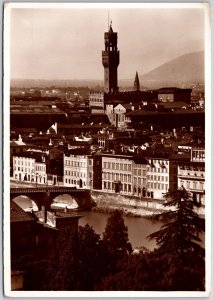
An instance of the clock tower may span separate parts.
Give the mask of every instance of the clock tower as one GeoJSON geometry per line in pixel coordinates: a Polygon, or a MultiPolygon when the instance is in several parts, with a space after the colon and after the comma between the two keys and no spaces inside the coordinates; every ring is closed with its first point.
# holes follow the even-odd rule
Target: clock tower
{"type": "Polygon", "coordinates": [[[113,92],[117,92],[119,90],[118,89],[117,68],[119,64],[119,52],[117,48],[117,33],[113,32],[112,25],[111,23],[108,32],[104,32],[105,49],[102,53],[102,63],[104,67],[104,91],[107,93],[113,92]]]}

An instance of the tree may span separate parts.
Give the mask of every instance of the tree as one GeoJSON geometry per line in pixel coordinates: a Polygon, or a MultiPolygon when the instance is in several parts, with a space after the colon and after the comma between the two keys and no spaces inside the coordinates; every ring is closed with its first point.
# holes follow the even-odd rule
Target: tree
{"type": "Polygon", "coordinates": [[[103,234],[103,241],[109,252],[111,254],[118,256],[130,253],[132,252],[132,247],[128,240],[128,230],[127,226],[125,226],[123,218],[121,214],[118,210],[115,210],[108,219],[106,224],[105,231],[103,234]]]}
{"type": "Polygon", "coordinates": [[[79,282],[79,286],[80,290],[94,290],[94,285],[98,283],[101,279],[105,271],[105,262],[103,244],[100,238],[100,235],[96,233],[92,227],[87,224],[83,227],[79,225],[78,244],[78,262],[79,282]]]}
{"type": "Polygon", "coordinates": [[[153,252],[147,253],[132,254],[122,259],[117,266],[116,273],[108,276],[104,278],[102,282],[98,288],[101,290],[113,290],[120,291],[118,290],[127,291],[155,291],[168,290],[168,285],[164,284],[164,277],[167,270],[170,262],[168,258],[162,257],[157,257],[153,252]]]}
{"type": "Polygon", "coordinates": [[[204,232],[205,226],[205,221],[195,212],[194,208],[199,206],[191,197],[190,193],[183,188],[166,194],[165,198],[169,199],[168,202],[164,203],[164,206],[171,207],[171,210],[163,213],[154,217],[157,220],[162,220],[164,224],[159,231],[153,233],[148,236],[148,239],[155,239],[159,248],[159,251],[166,253],[176,254],[180,257],[188,257],[195,254],[197,258],[198,257],[204,257],[204,250],[199,243],[201,242],[199,235],[204,232]]]}
{"type": "Polygon", "coordinates": [[[47,276],[46,289],[49,290],[67,291],[68,290],[78,290],[78,280],[77,276],[78,272],[77,255],[77,235],[71,232],[69,227],[65,227],[59,229],[56,248],[56,254],[49,258],[49,263],[47,272],[47,276]]]}
{"type": "Polygon", "coordinates": [[[167,286],[168,290],[204,290],[205,282],[204,284],[205,274],[205,261],[204,259],[205,251],[201,244],[200,234],[204,232],[205,226],[205,220],[198,215],[195,211],[195,207],[200,205],[192,199],[191,194],[183,188],[166,194],[166,198],[170,200],[163,205],[171,207],[171,210],[163,213],[154,217],[157,220],[161,219],[164,223],[158,231],[153,233],[148,236],[148,239],[155,239],[157,243],[158,249],[155,251],[156,257],[165,256],[170,258],[170,263],[164,275],[164,281],[163,286],[167,286]]]}

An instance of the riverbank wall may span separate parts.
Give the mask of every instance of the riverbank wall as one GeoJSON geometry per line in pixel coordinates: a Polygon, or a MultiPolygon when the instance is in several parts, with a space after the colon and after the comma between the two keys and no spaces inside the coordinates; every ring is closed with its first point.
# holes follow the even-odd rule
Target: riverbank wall
{"type": "MultiPolygon", "coordinates": [[[[175,209],[175,207],[166,207],[162,204],[166,201],[155,199],[145,198],[141,198],[132,196],[122,195],[119,194],[102,192],[103,191],[91,190],[91,196],[96,205],[92,210],[107,213],[111,212],[117,209],[122,212],[126,215],[129,215],[137,217],[150,217],[156,214],[162,213],[162,212],[175,209]]],[[[205,212],[204,206],[197,209],[198,214],[204,216],[205,212]]]]}

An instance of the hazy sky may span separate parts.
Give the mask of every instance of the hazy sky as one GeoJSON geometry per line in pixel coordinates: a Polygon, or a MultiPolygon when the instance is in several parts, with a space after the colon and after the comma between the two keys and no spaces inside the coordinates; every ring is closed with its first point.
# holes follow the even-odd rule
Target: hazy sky
{"type": "Polygon", "coordinates": [[[11,60],[10,64],[11,78],[44,79],[103,79],[103,68],[101,58],[101,52],[104,48],[104,33],[108,27],[108,10],[112,21],[113,30],[118,32],[118,47],[120,51],[120,63],[118,70],[119,79],[129,79],[134,78],[136,70],[142,75],[165,62],[182,54],[204,50],[204,9],[198,9],[134,9],[75,9],[71,8],[61,9],[34,9],[12,8],[11,13],[11,60]]]}

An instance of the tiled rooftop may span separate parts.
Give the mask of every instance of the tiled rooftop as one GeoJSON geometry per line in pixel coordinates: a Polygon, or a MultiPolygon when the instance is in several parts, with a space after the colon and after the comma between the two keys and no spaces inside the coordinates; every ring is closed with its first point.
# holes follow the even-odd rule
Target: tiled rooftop
{"type": "Polygon", "coordinates": [[[33,216],[29,213],[26,212],[19,206],[13,201],[11,201],[10,204],[10,221],[11,223],[18,222],[25,222],[34,221],[34,220],[33,216]]]}

